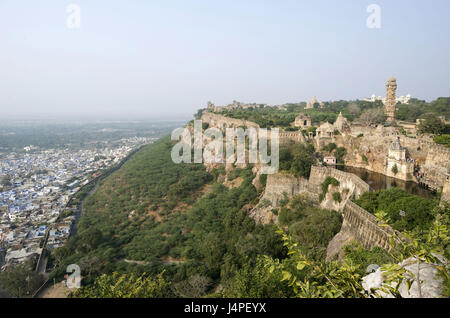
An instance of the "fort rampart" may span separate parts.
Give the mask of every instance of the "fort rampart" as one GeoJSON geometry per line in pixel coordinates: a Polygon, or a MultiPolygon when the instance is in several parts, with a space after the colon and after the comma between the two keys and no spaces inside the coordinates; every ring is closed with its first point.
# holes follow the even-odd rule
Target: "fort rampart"
{"type": "MultiPolygon", "coordinates": [[[[316,203],[319,203],[318,195],[321,191],[321,185],[327,176],[331,176],[337,180],[350,191],[348,198],[357,198],[363,193],[370,190],[369,185],[358,177],[356,175],[328,167],[321,167],[313,166],[311,172],[309,180],[302,178],[298,178],[290,174],[283,172],[268,176],[265,192],[263,198],[269,200],[273,206],[277,206],[280,200],[286,197],[291,198],[296,195],[305,194],[316,203]]],[[[383,227],[379,226],[375,216],[357,205],[349,199],[343,201],[340,209],[343,216],[343,223],[341,231],[337,236],[343,236],[343,233],[360,243],[366,248],[372,248],[376,246],[387,249],[390,248],[390,238],[395,231],[389,226],[383,227]]]]}

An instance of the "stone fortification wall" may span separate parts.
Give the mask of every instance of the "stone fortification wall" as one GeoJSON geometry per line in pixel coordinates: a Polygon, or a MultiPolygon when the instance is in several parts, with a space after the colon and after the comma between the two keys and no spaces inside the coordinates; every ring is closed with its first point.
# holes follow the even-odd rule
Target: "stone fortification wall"
{"type": "Polygon", "coordinates": [[[299,194],[306,194],[314,201],[318,202],[319,194],[322,192],[321,185],[329,175],[340,182],[340,188],[348,190],[348,197],[357,197],[363,193],[370,190],[370,186],[365,182],[355,175],[332,168],[328,167],[320,167],[312,166],[309,180],[301,177],[297,177],[285,172],[281,172],[272,175],[268,175],[265,191],[262,199],[266,199],[270,201],[272,206],[276,207],[279,201],[284,198],[285,194],[289,199],[299,194]]]}
{"type": "Polygon", "coordinates": [[[215,127],[220,129],[233,128],[244,127],[248,128],[251,127],[256,129],[260,129],[259,125],[253,122],[239,119],[232,118],[208,112],[203,112],[201,119],[203,122],[208,123],[211,127],[215,127]]]}
{"type": "MultiPolygon", "coordinates": [[[[266,187],[264,194],[260,202],[266,200],[270,201],[270,206],[262,208],[256,208],[249,214],[254,218],[261,223],[277,222],[277,218],[272,212],[273,207],[277,207],[280,200],[286,196],[290,198],[300,194],[305,194],[316,203],[319,203],[318,195],[321,191],[321,185],[326,177],[330,176],[338,180],[340,183],[339,189],[345,188],[350,190],[341,204],[336,206],[336,209],[342,211],[343,219],[343,224],[341,230],[331,242],[328,250],[327,257],[329,258],[340,252],[343,245],[351,241],[355,241],[359,242],[366,248],[370,249],[376,246],[390,250],[390,238],[395,231],[389,227],[382,227],[378,225],[375,216],[357,205],[350,200],[351,197],[358,197],[363,193],[369,191],[370,186],[354,174],[344,172],[328,167],[312,167],[311,174],[309,180],[302,178],[298,178],[290,174],[283,172],[272,175],[268,175],[266,187]]],[[[321,206],[325,207],[322,201],[321,206]]]]}
{"type": "Polygon", "coordinates": [[[284,193],[289,199],[299,194],[306,193],[309,191],[308,186],[309,183],[307,179],[299,177],[299,178],[287,173],[281,172],[276,174],[268,175],[267,179],[266,188],[263,196],[263,200],[266,199],[270,201],[272,206],[277,207],[279,201],[284,198],[284,193]]]}
{"type": "Polygon", "coordinates": [[[365,248],[370,249],[376,246],[389,250],[391,248],[390,243],[390,239],[395,232],[391,227],[382,227],[378,225],[376,217],[351,201],[348,201],[345,206],[343,212],[344,220],[341,231],[347,231],[353,236],[356,241],[361,243],[365,248]]]}
{"type": "MultiPolygon", "coordinates": [[[[218,128],[224,130],[227,128],[254,128],[258,130],[261,129],[259,125],[253,122],[245,120],[232,118],[221,115],[208,112],[204,112],[201,118],[203,122],[208,123],[212,127],[218,128]]],[[[280,144],[284,144],[290,141],[297,142],[306,142],[306,139],[301,131],[284,131],[280,129],[279,132],[279,138],[280,144]]],[[[268,130],[268,138],[270,138],[270,133],[268,130]]]]}
{"type": "Polygon", "coordinates": [[[330,167],[320,167],[314,166],[311,168],[311,172],[309,180],[309,191],[316,193],[321,193],[321,185],[325,180],[329,176],[330,176],[336,179],[341,183],[341,187],[347,188],[355,197],[359,197],[361,194],[370,190],[370,186],[365,182],[355,175],[351,173],[344,172],[330,167]]]}
{"type": "Polygon", "coordinates": [[[384,127],[380,126],[376,128],[357,126],[352,126],[352,138],[336,137],[336,144],[346,148],[347,152],[345,159],[346,165],[361,168],[380,173],[390,175],[389,171],[386,167],[386,161],[389,147],[394,140],[399,136],[401,145],[407,149],[407,156],[413,159],[420,168],[422,175],[417,179],[413,176],[406,176],[397,175],[394,177],[409,181],[418,181],[426,184],[432,188],[439,190],[445,183],[447,176],[450,172],[450,149],[435,143],[430,139],[426,137],[421,137],[413,138],[398,134],[394,127],[384,127]]]}

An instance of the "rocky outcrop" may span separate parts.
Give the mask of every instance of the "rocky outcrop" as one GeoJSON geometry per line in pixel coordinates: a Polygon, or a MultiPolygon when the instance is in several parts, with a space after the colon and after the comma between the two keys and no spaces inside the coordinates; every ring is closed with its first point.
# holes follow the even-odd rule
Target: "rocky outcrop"
{"type": "MultiPolygon", "coordinates": [[[[382,174],[390,174],[386,167],[387,156],[390,146],[395,139],[399,138],[401,145],[407,149],[408,157],[414,159],[414,162],[419,165],[424,176],[420,181],[437,190],[443,187],[450,172],[450,149],[444,147],[435,143],[427,137],[423,137],[412,138],[399,134],[394,127],[386,127],[380,126],[376,128],[352,125],[352,129],[351,136],[336,136],[335,141],[338,146],[346,147],[347,153],[345,161],[347,166],[362,168],[382,174]]],[[[392,176],[407,181],[417,181],[412,175],[402,174],[392,176]]]]}
{"type": "Polygon", "coordinates": [[[329,243],[328,247],[327,248],[327,255],[325,259],[330,260],[337,256],[338,260],[343,258],[343,251],[342,247],[347,245],[355,241],[355,237],[352,235],[350,231],[343,231],[341,230],[329,243]]]}
{"type": "Polygon", "coordinates": [[[273,209],[275,209],[270,205],[262,207],[257,207],[251,210],[249,214],[250,217],[254,219],[257,223],[264,224],[278,224],[278,215],[274,213],[273,209]]]}
{"type": "MultiPolygon", "coordinates": [[[[409,258],[400,264],[407,272],[407,277],[414,280],[409,290],[408,290],[405,280],[400,284],[399,291],[400,295],[404,298],[438,298],[442,297],[443,285],[443,280],[437,275],[438,271],[435,264],[419,263],[415,258],[409,258]]],[[[380,288],[383,284],[385,279],[383,276],[383,272],[380,267],[375,272],[364,277],[362,285],[365,290],[369,292],[373,288],[380,288]]],[[[379,296],[386,298],[393,298],[393,295],[378,291],[379,296]]]]}

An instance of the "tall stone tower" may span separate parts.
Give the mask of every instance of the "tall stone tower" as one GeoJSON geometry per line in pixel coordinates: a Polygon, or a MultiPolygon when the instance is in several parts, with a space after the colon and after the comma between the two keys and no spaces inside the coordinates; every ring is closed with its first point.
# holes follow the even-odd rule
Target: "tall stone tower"
{"type": "Polygon", "coordinates": [[[387,95],[386,93],[385,106],[385,114],[387,118],[387,122],[391,123],[395,121],[396,101],[396,92],[397,86],[396,79],[392,77],[388,80],[388,81],[386,85],[387,95]]]}

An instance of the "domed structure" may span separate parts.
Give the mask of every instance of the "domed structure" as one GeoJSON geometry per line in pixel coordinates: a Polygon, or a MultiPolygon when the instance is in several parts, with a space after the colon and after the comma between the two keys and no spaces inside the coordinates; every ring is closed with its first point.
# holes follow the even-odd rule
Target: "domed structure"
{"type": "Polygon", "coordinates": [[[402,146],[401,146],[399,138],[397,136],[397,139],[392,142],[389,149],[393,151],[399,151],[403,150],[402,146]]]}
{"type": "Polygon", "coordinates": [[[396,79],[394,77],[390,77],[388,80],[388,82],[396,82],[396,79]]]}
{"type": "Polygon", "coordinates": [[[340,111],[339,117],[338,115],[337,119],[334,124],[335,129],[336,129],[343,134],[344,134],[350,131],[350,126],[347,120],[342,114],[340,111]]]}

